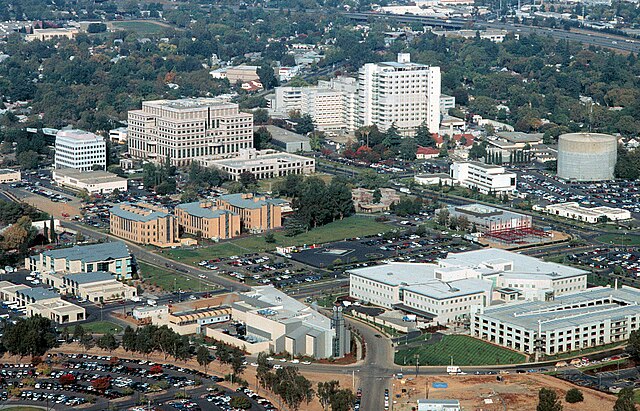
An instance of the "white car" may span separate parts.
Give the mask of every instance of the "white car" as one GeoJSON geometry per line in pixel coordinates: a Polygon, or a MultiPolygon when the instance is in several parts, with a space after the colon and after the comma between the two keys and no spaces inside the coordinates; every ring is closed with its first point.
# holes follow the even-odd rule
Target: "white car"
{"type": "Polygon", "coordinates": [[[288,361],[284,358],[282,358],[278,361],[282,362],[286,362],[288,361]]]}
{"type": "Polygon", "coordinates": [[[304,361],[300,364],[306,365],[310,365],[312,363],[309,361],[304,361]]]}
{"type": "Polygon", "coordinates": [[[294,359],[290,361],[292,364],[298,364],[301,362],[297,359],[294,359]]]}
{"type": "Polygon", "coordinates": [[[272,357],[267,357],[268,362],[269,361],[273,361],[275,359],[272,357]]]}
{"type": "Polygon", "coordinates": [[[250,365],[254,367],[257,367],[258,365],[258,364],[254,362],[253,361],[250,365]]]}

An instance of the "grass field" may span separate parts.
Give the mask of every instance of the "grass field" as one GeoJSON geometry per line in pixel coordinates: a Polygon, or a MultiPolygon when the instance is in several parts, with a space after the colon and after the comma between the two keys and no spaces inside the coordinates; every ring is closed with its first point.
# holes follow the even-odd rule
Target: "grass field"
{"type": "Polygon", "coordinates": [[[617,234],[606,234],[596,237],[596,240],[604,244],[608,244],[628,246],[640,246],[640,235],[635,235],[629,234],[625,235],[617,234]]]}
{"type": "Polygon", "coordinates": [[[158,33],[163,31],[165,28],[163,25],[149,21],[118,21],[112,23],[114,28],[124,30],[133,31],[141,35],[158,33]]]}
{"type": "Polygon", "coordinates": [[[439,365],[445,366],[450,365],[453,357],[453,364],[460,366],[487,365],[504,364],[515,364],[525,362],[525,356],[516,352],[490,344],[486,342],[467,336],[461,335],[445,335],[440,342],[434,344],[400,350],[395,353],[395,363],[401,365],[415,365],[416,359],[416,353],[419,357],[419,364],[432,366],[439,365]]]}
{"type": "Polygon", "coordinates": [[[145,282],[158,286],[167,291],[184,290],[190,290],[198,286],[196,281],[188,278],[178,272],[150,265],[144,262],[138,261],[138,265],[141,278],[143,278],[145,282]]]}
{"type": "Polygon", "coordinates": [[[219,257],[226,257],[248,253],[255,253],[275,250],[276,246],[283,246],[311,244],[319,244],[354,237],[361,237],[386,231],[390,228],[383,223],[377,222],[372,217],[360,216],[352,216],[340,221],[333,222],[293,237],[286,237],[283,233],[275,232],[275,243],[266,243],[264,236],[258,235],[245,237],[230,241],[217,244],[207,247],[190,250],[175,249],[165,252],[166,256],[183,262],[196,263],[203,260],[219,257]]]}
{"type": "Polygon", "coordinates": [[[43,408],[34,407],[26,406],[13,406],[15,407],[1,408],[0,409],[0,410],[5,411],[43,411],[43,408]]]}
{"type": "Polygon", "coordinates": [[[107,321],[96,321],[85,324],[82,324],[82,327],[88,332],[98,334],[104,334],[108,332],[116,334],[120,333],[124,330],[122,327],[114,323],[107,321]]]}

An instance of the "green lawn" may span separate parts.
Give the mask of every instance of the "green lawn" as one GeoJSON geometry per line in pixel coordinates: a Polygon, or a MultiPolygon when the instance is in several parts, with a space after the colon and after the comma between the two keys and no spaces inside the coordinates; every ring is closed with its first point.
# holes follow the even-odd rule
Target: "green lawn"
{"type": "MultiPolygon", "coordinates": [[[[114,334],[122,333],[123,329],[122,327],[114,323],[107,321],[96,321],[91,323],[82,324],[82,327],[88,332],[98,334],[104,334],[110,332],[114,334]]],[[[73,332],[73,328],[70,328],[70,332],[73,332]]]]}
{"type": "Polygon", "coordinates": [[[141,35],[152,34],[162,32],[165,28],[163,25],[148,21],[120,21],[112,23],[114,28],[124,30],[133,31],[141,35]]]}
{"type": "Polygon", "coordinates": [[[596,237],[596,240],[604,244],[608,244],[628,246],[640,246],[640,235],[626,234],[628,235],[616,234],[605,234],[600,236],[596,237]]]}
{"type": "Polygon", "coordinates": [[[443,366],[450,365],[452,355],[454,365],[462,366],[508,364],[514,364],[523,363],[526,359],[524,355],[468,336],[460,335],[445,335],[440,342],[430,345],[425,345],[418,347],[398,350],[395,355],[395,363],[401,365],[415,365],[416,359],[416,353],[419,357],[419,364],[432,366],[439,365],[443,366]]]}
{"type": "Polygon", "coordinates": [[[354,237],[362,237],[387,231],[390,227],[380,222],[376,222],[373,217],[355,215],[317,228],[293,237],[286,237],[282,232],[274,232],[276,242],[270,244],[265,241],[263,235],[254,235],[223,242],[206,247],[191,250],[175,249],[165,252],[166,256],[178,260],[191,263],[196,263],[206,259],[251,253],[255,253],[275,250],[276,246],[289,246],[294,245],[301,246],[305,244],[319,244],[354,237]]]}
{"type": "Polygon", "coordinates": [[[591,353],[603,351],[615,348],[621,346],[626,345],[626,340],[618,342],[592,347],[580,350],[576,350],[552,356],[543,356],[542,360],[545,361],[559,360],[577,358],[591,353]]]}
{"type": "Polygon", "coordinates": [[[43,411],[44,408],[25,406],[13,406],[15,407],[1,408],[0,409],[0,410],[5,411],[43,411]]]}
{"type": "Polygon", "coordinates": [[[197,280],[191,279],[176,271],[166,269],[150,265],[144,262],[138,261],[139,275],[146,282],[160,287],[167,291],[186,290],[198,289],[199,285],[197,280]]]}

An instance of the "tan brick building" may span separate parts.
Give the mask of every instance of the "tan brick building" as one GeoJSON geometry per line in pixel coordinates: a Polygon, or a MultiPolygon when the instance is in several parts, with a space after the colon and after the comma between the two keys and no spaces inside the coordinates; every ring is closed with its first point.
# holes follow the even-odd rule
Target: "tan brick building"
{"type": "Polygon", "coordinates": [[[111,234],[130,241],[141,244],[149,244],[161,247],[169,247],[179,243],[178,236],[178,225],[175,216],[169,213],[166,209],[143,203],[134,204],[124,203],[114,206],[110,211],[110,230],[111,234]]]}
{"type": "Polygon", "coordinates": [[[240,216],[236,213],[226,210],[216,209],[213,202],[209,201],[180,204],[176,207],[174,212],[177,220],[180,232],[209,239],[225,239],[232,238],[240,234],[241,227],[240,216]]]}
{"type": "Polygon", "coordinates": [[[241,193],[237,194],[230,194],[221,196],[216,199],[217,208],[231,211],[239,215],[243,231],[260,232],[280,227],[282,224],[282,206],[285,201],[278,199],[271,199],[264,196],[255,196],[250,193],[241,193]]]}

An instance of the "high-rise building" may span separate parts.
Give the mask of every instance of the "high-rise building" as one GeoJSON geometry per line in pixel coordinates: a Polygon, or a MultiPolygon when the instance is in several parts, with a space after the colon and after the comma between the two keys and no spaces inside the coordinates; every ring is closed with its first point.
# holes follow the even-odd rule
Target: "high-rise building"
{"type": "Polygon", "coordinates": [[[55,145],[55,169],[69,168],[81,171],[91,171],[95,165],[103,170],[106,166],[106,143],[104,138],[93,133],[81,130],[73,129],[71,130],[61,130],[56,134],[55,145]]]}
{"type": "Polygon", "coordinates": [[[128,116],[128,141],[130,154],[134,157],[153,160],[160,162],[170,157],[172,165],[179,166],[187,165],[196,158],[216,156],[225,157],[237,154],[240,149],[248,149],[253,147],[253,114],[239,112],[239,105],[212,98],[196,98],[192,99],[147,101],[142,103],[142,109],[129,111],[128,116]]]}
{"type": "Polygon", "coordinates": [[[441,78],[440,67],[428,66],[423,64],[411,63],[409,53],[400,53],[396,62],[367,63],[359,70],[358,83],[358,98],[357,127],[375,125],[384,132],[394,124],[402,135],[412,135],[418,126],[425,122],[430,132],[435,133],[439,131],[440,113],[441,78]]]}

